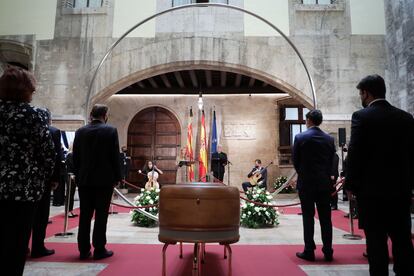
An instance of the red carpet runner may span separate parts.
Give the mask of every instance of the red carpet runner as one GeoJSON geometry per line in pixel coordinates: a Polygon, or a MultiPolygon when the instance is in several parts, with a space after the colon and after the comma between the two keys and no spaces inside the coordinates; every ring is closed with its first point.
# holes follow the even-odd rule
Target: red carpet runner
{"type": "MultiPolygon", "coordinates": [[[[248,275],[288,275],[292,276],[299,275],[307,275],[300,269],[299,265],[328,265],[323,260],[320,245],[316,251],[316,263],[311,263],[295,258],[295,252],[303,250],[303,245],[233,245],[233,275],[239,276],[248,275]]],[[[83,262],[107,264],[106,268],[98,275],[161,275],[161,255],[162,245],[120,244],[108,244],[108,248],[116,253],[113,257],[100,261],[88,260],[83,262]]],[[[167,274],[175,276],[191,275],[192,263],[192,245],[184,245],[184,259],[179,259],[179,246],[170,246],[167,251],[167,274]]],[[[334,245],[334,262],[330,263],[334,265],[349,264],[367,264],[366,260],[361,256],[366,246],[362,245],[334,245]]],[[[223,260],[223,247],[218,245],[207,245],[206,263],[203,269],[203,275],[227,275],[227,260],[223,260]]],[[[47,247],[56,249],[56,254],[42,259],[34,259],[29,261],[54,262],[79,263],[77,247],[76,243],[47,243],[47,247]]],[[[348,230],[348,219],[344,218],[342,211],[333,211],[333,219],[334,227],[344,230],[348,230]]],[[[53,223],[48,226],[47,238],[62,230],[63,215],[58,215],[52,218],[53,223]]],[[[296,214],[300,212],[300,208],[283,208],[283,214],[296,214]]],[[[77,227],[79,218],[69,219],[69,229],[77,227]]],[[[116,207],[116,211],[124,213],[129,211],[128,209],[116,207]]],[[[78,213],[79,209],[74,211],[78,213]]]]}

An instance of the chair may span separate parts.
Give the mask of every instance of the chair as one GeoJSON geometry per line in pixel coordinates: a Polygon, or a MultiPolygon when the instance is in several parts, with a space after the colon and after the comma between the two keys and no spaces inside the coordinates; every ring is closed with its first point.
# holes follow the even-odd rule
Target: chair
{"type": "Polygon", "coordinates": [[[166,276],[166,252],[168,245],[173,244],[180,243],[180,258],[182,258],[182,242],[194,243],[193,275],[201,275],[201,263],[204,262],[206,243],[218,243],[224,246],[224,258],[227,258],[227,252],[229,253],[228,264],[228,275],[232,274],[231,267],[232,252],[229,244],[235,243],[239,240],[240,208],[239,190],[235,187],[224,186],[216,183],[187,183],[185,184],[167,185],[162,188],[160,192],[159,207],[159,241],[165,243],[162,252],[163,256],[162,275],[166,276]]]}

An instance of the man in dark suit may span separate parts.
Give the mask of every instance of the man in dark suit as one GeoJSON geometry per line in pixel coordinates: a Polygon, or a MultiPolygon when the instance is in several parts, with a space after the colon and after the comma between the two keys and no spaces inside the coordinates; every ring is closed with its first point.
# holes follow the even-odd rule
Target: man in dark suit
{"type": "Polygon", "coordinates": [[[388,275],[388,263],[389,259],[387,241],[389,236],[392,241],[392,249],[394,264],[394,272],[398,275],[414,275],[414,252],[411,237],[411,228],[410,205],[414,180],[414,120],[412,115],[393,106],[385,100],[386,89],[384,79],[378,75],[370,75],[361,80],[357,86],[364,109],[355,112],[352,116],[351,136],[348,155],[346,183],[347,189],[353,193],[357,199],[360,223],[365,232],[370,274],[377,276],[388,275]]]}
{"type": "Polygon", "coordinates": [[[323,118],[320,110],[311,110],[306,115],[306,123],[308,130],[302,133],[296,135],[293,150],[293,160],[294,166],[298,174],[297,187],[301,203],[305,244],[304,251],[296,253],[297,257],[310,261],[315,261],[315,256],[314,251],[316,248],[314,240],[314,226],[315,204],[317,208],[320,222],[323,246],[322,250],[326,261],[333,261],[331,209],[330,204],[332,188],[330,175],[332,175],[332,165],[335,151],[335,147],[333,138],[321,130],[319,126],[322,122],[323,118]]]}
{"type": "Polygon", "coordinates": [[[54,149],[56,154],[53,175],[45,180],[45,190],[40,201],[37,202],[36,207],[32,230],[32,239],[31,258],[38,258],[51,255],[56,252],[52,249],[48,249],[45,247],[44,240],[46,235],[46,231],[49,218],[50,208],[50,200],[51,190],[56,188],[59,182],[60,174],[60,164],[62,159],[61,148],[61,131],[51,125],[51,115],[48,109],[38,109],[39,113],[43,116],[48,125],[50,134],[51,134],[54,145],[54,149]]]}
{"type": "Polygon", "coordinates": [[[92,109],[90,116],[91,122],[87,125],[77,130],[75,134],[73,149],[73,161],[80,201],[80,211],[78,241],[78,248],[80,252],[80,259],[86,259],[91,255],[90,234],[91,221],[95,211],[95,220],[93,232],[92,243],[94,247],[94,259],[101,259],[109,257],[113,255],[112,251],[106,249],[106,230],[108,213],[114,186],[120,183],[121,177],[121,173],[119,159],[119,145],[117,129],[111,126],[106,124],[108,117],[108,107],[104,105],[95,105],[92,109]]]}
{"type": "Polygon", "coordinates": [[[212,153],[212,159],[211,164],[213,175],[216,178],[221,181],[223,181],[225,170],[225,166],[226,166],[228,162],[226,153],[222,152],[222,146],[218,144],[217,148],[217,152],[212,153]]]}
{"type": "MultiPolygon", "coordinates": [[[[267,187],[267,168],[262,167],[262,163],[260,159],[256,159],[255,162],[255,167],[253,167],[251,171],[247,176],[249,178],[250,178],[255,174],[261,173],[261,177],[258,180],[257,185],[259,188],[263,188],[266,189],[267,187]]],[[[241,184],[244,191],[245,192],[247,192],[248,188],[253,187],[250,182],[245,182],[241,184]]]]}
{"type": "Polygon", "coordinates": [[[67,178],[67,173],[65,161],[66,157],[64,149],[60,141],[60,151],[59,155],[62,158],[59,165],[60,167],[60,174],[58,184],[53,191],[53,200],[52,205],[57,207],[59,206],[63,206],[65,203],[65,189],[67,178]]]}
{"type": "Polygon", "coordinates": [[[127,149],[126,145],[121,147],[120,158],[121,176],[122,180],[126,180],[128,177],[128,176],[130,165],[131,158],[128,156],[127,155],[127,149]]]}
{"type": "MultiPolygon", "coordinates": [[[[336,190],[336,189],[335,185],[338,179],[339,175],[338,166],[339,168],[339,157],[337,153],[334,153],[334,155],[332,165],[331,180],[332,188],[332,192],[335,192],[336,190]]],[[[337,210],[338,208],[338,196],[336,193],[335,195],[331,197],[331,209],[333,210],[337,210]]]]}

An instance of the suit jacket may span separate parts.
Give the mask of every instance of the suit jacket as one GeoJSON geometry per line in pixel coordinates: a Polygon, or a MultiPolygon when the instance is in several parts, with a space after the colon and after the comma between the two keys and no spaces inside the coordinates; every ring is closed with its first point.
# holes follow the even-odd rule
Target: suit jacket
{"type": "Polygon", "coordinates": [[[379,202],[383,202],[380,200],[406,200],[409,204],[414,182],[414,121],[413,116],[406,112],[394,107],[385,100],[381,100],[373,103],[368,107],[358,111],[352,115],[352,119],[351,136],[347,159],[346,188],[350,190],[356,195],[358,200],[370,199],[379,202]]]}
{"type": "Polygon", "coordinates": [[[117,182],[121,180],[121,174],[119,158],[119,145],[117,129],[109,125],[103,123],[97,120],[92,121],[92,122],[76,131],[73,147],[73,162],[75,175],[77,180],[77,184],[79,187],[90,186],[114,186],[117,182]]]}
{"type": "Polygon", "coordinates": [[[211,165],[212,171],[217,172],[224,172],[225,170],[225,165],[227,165],[227,155],[223,152],[217,153],[219,152],[214,152],[212,155],[211,165]]]}
{"type": "Polygon", "coordinates": [[[57,182],[59,182],[61,174],[62,168],[63,155],[61,143],[61,132],[58,128],[51,126],[49,126],[49,130],[51,134],[54,146],[54,150],[56,154],[55,160],[55,164],[52,176],[51,177],[50,181],[57,182]]]}
{"type": "Polygon", "coordinates": [[[324,191],[331,190],[332,188],[330,177],[332,174],[332,167],[335,150],[334,139],[323,131],[318,127],[312,127],[305,131],[296,135],[293,150],[293,160],[294,166],[298,174],[297,187],[298,190],[309,190],[324,191]]]}
{"type": "Polygon", "coordinates": [[[74,173],[73,157],[73,153],[71,152],[69,152],[66,156],[65,162],[66,164],[67,173],[74,173]]]}
{"type": "Polygon", "coordinates": [[[338,170],[339,164],[339,157],[337,153],[334,153],[332,165],[331,176],[334,176],[335,177],[335,181],[339,176],[339,172],[338,170]]]}

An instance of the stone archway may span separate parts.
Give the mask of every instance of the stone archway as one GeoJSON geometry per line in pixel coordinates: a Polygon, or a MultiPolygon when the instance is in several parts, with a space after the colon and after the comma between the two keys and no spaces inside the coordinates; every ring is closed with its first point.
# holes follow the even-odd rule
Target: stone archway
{"type": "Polygon", "coordinates": [[[309,108],[312,107],[312,99],[305,93],[278,77],[263,71],[240,64],[232,64],[214,61],[182,61],[180,62],[173,62],[155,66],[135,72],[112,83],[100,91],[92,97],[91,102],[92,105],[96,103],[103,102],[119,91],[132,84],[157,75],[182,70],[219,70],[231,72],[245,75],[260,80],[285,92],[291,96],[296,100],[309,108]]]}
{"type": "Polygon", "coordinates": [[[128,181],[138,186],[144,187],[144,176],[137,173],[138,170],[143,168],[146,160],[154,160],[163,173],[158,180],[161,185],[166,184],[175,184],[177,171],[176,166],[176,156],[181,143],[181,129],[178,120],[174,114],[165,108],[158,106],[152,106],[139,111],[134,117],[129,124],[127,142],[128,152],[131,157],[131,166],[128,181]]]}

